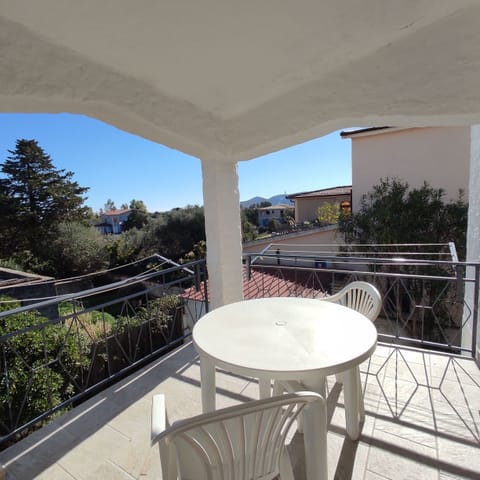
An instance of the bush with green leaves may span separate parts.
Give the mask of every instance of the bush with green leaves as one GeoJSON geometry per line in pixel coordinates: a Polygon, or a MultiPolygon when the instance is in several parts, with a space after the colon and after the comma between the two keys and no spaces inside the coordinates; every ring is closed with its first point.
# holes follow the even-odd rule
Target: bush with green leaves
{"type": "MultiPolygon", "coordinates": [[[[453,201],[444,201],[445,193],[441,188],[433,188],[426,181],[421,188],[410,189],[408,183],[398,179],[387,179],[372,187],[372,191],[363,196],[359,211],[349,215],[342,214],[340,218],[340,231],[344,233],[347,244],[344,250],[349,251],[348,243],[359,244],[369,244],[372,251],[398,251],[399,247],[391,245],[386,248],[385,244],[408,244],[408,251],[424,252],[421,244],[439,244],[454,243],[460,260],[465,258],[468,204],[463,201],[463,193],[459,192],[458,198],[453,201]],[[420,244],[418,248],[412,244],[420,244]]],[[[393,311],[408,327],[412,336],[444,343],[444,331],[448,328],[455,328],[455,307],[462,299],[457,297],[457,291],[448,282],[428,281],[417,275],[432,276],[449,276],[451,272],[448,266],[438,265],[423,266],[398,263],[394,266],[375,265],[377,272],[381,270],[410,275],[402,279],[402,288],[409,293],[400,293],[398,298],[394,298],[394,290],[390,286],[396,279],[387,277],[377,277],[377,285],[383,284],[382,290],[387,293],[383,303],[386,309],[390,304],[393,311]],[[413,305],[435,305],[435,308],[417,309],[413,305]]]]}
{"type": "Polygon", "coordinates": [[[340,218],[341,212],[340,203],[336,203],[324,202],[317,210],[317,221],[322,225],[330,225],[337,224],[340,218]]]}
{"type": "Polygon", "coordinates": [[[387,178],[373,187],[371,191],[362,197],[360,209],[351,215],[340,215],[340,230],[345,236],[347,243],[375,244],[410,243],[443,243],[454,242],[460,259],[465,257],[468,205],[463,199],[463,192],[459,192],[458,198],[454,201],[444,202],[445,192],[442,188],[433,188],[426,181],[421,188],[410,189],[408,183],[396,178],[392,179],[387,178]]]}
{"type": "Polygon", "coordinates": [[[159,253],[165,257],[177,261],[191,251],[193,245],[201,241],[206,239],[205,232],[205,224],[203,207],[195,206],[187,206],[184,208],[177,208],[161,214],[146,225],[144,229],[145,233],[143,247],[143,256],[155,253],[159,253]]]}
{"type": "MultiPolygon", "coordinates": [[[[11,314],[0,319],[0,340],[1,362],[0,393],[0,431],[3,435],[16,426],[32,420],[71,397],[77,390],[76,382],[89,361],[90,350],[85,338],[72,328],[68,328],[58,323],[51,323],[35,309],[23,312],[11,314]],[[13,332],[20,332],[10,337],[5,335],[13,332]]],[[[10,297],[0,297],[0,301],[9,303],[0,303],[0,312],[19,307],[20,303],[12,303],[10,297]]]]}
{"type": "Polygon", "coordinates": [[[79,222],[63,222],[57,225],[57,234],[55,238],[51,243],[51,248],[49,256],[50,262],[54,267],[50,273],[53,275],[61,278],[80,275],[86,272],[91,272],[100,270],[107,267],[108,263],[108,254],[104,236],[99,233],[94,227],[85,225],[79,222]]]}

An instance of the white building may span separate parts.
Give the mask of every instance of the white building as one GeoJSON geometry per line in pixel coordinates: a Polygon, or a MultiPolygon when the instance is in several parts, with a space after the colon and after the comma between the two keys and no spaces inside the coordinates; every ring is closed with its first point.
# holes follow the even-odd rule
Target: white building
{"type": "Polygon", "coordinates": [[[130,209],[114,209],[100,213],[100,223],[95,226],[101,233],[108,234],[118,234],[123,231],[125,222],[127,221],[132,210],[130,209]]]}
{"type": "Polygon", "coordinates": [[[258,220],[259,226],[263,227],[267,227],[269,223],[273,220],[277,220],[278,222],[283,223],[288,210],[292,210],[292,206],[284,204],[279,204],[277,205],[270,205],[272,206],[258,208],[258,220]]]}
{"type": "Polygon", "coordinates": [[[352,145],[352,183],[353,187],[352,198],[354,210],[358,210],[362,195],[368,192],[383,179],[394,177],[407,182],[411,188],[420,188],[426,180],[432,188],[444,188],[446,201],[458,199],[459,190],[463,190],[468,201],[471,130],[468,126],[453,127],[407,128],[382,127],[341,132],[342,138],[351,139],[352,145]]]}

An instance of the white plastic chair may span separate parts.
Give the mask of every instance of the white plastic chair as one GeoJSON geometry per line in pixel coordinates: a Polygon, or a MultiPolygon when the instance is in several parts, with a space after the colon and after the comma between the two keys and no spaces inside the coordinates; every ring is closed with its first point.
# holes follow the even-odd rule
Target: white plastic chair
{"type": "MultiPolygon", "coordinates": [[[[327,301],[339,304],[355,310],[364,315],[372,321],[376,320],[382,308],[382,298],[377,288],[373,285],[367,282],[361,281],[355,281],[348,284],[336,294],[322,298],[321,301],[327,301]]],[[[285,390],[291,392],[299,390],[305,390],[305,387],[301,381],[278,381],[274,383],[273,394],[278,395],[285,390]]],[[[363,421],[365,416],[363,401],[361,397],[361,391],[359,391],[358,403],[359,407],[361,421],[363,421]]],[[[344,384],[343,374],[341,373],[336,375],[336,382],[344,384]]],[[[360,386],[360,368],[356,367],[357,382],[360,386]]],[[[300,430],[304,427],[299,423],[300,430]]]]}
{"type": "Polygon", "coordinates": [[[165,395],[154,395],[152,407],[152,428],[151,439],[152,445],[158,442],[162,467],[163,480],[271,480],[280,475],[280,480],[294,480],[293,474],[286,446],[287,436],[290,432],[298,415],[303,411],[308,420],[305,424],[305,443],[310,445],[305,451],[307,480],[327,480],[327,452],[326,448],[327,428],[326,402],[321,395],[311,392],[299,392],[253,401],[207,413],[176,422],[170,427],[166,428],[165,395]]]}
{"type": "MultiPolygon", "coordinates": [[[[355,281],[348,284],[336,294],[324,298],[321,300],[337,303],[355,310],[369,318],[373,322],[377,319],[382,307],[382,301],[381,294],[375,286],[367,282],[361,281],[355,281]]],[[[361,419],[363,420],[365,415],[363,405],[363,401],[359,398],[359,404],[361,407],[361,419]]],[[[343,383],[342,374],[338,374],[335,379],[339,383],[343,383]]],[[[360,370],[357,366],[356,373],[360,385],[360,370]]],[[[369,359],[369,368],[371,359],[369,359]]]]}
{"type": "Polygon", "coordinates": [[[322,300],[340,304],[353,309],[364,315],[371,320],[375,321],[381,311],[382,305],[382,298],[377,288],[373,285],[367,282],[359,281],[355,281],[350,283],[337,293],[333,295],[322,298],[322,300]]]}

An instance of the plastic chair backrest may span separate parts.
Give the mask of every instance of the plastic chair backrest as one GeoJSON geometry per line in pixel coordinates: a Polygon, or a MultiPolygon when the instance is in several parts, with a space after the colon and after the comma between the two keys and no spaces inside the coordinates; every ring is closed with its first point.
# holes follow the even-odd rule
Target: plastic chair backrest
{"type": "MultiPolygon", "coordinates": [[[[282,478],[293,479],[289,462],[285,465],[286,451],[285,447],[286,439],[297,417],[307,405],[315,403],[315,408],[320,408],[320,418],[326,417],[326,407],[323,397],[313,392],[299,392],[253,401],[200,415],[177,422],[159,434],[152,425],[152,444],[159,442],[163,476],[164,480],[177,479],[177,468],[180,480],[272,480],[280,474],[282,478]]],[[[152,411],[152,417],[158,417],[158,412],[152,411]]]]}
{"type": "Polygon", "coordinates": [[[382,305],[382,298],[377,288],[373,285],[367,282],[359,281],[354,281],[345,286],[345,287],[336,294],[323,298],[322,300],[338,303],[342,305],[353,309],[364,315],[371,320],[375,321],[381,311],[382,305]]]}

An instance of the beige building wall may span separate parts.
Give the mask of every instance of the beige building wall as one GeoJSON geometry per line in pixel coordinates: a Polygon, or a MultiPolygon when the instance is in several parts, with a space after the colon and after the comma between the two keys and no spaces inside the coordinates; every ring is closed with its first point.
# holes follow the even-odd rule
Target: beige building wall
{"type": "Polygon", "coordinates": [[[295,221],[298,223],[302,223],[306,221],[312,221],[318,217],[318,208],[326,203],[334,204],[338,203],[339,204],[344,201],[350,201],[350,195],[340,195],[338,196],[330,196],[326,198],[318,197],[295,198],[295,221]]]}
{"type": "MultiPolygon", "coordinates": [[[[257,240],[243,243],[243,253],[259,253],[271,244],[278,245],[282,251],[290,251],[289,245],[296,245],[293,248],[300,246],[308,247],[322,245],[329,245],[328,250],[335,254],[338,250],[337,245],[344,244],[343,240],[343,236],[339,234],[336,226],[329,226],[322,229],[316,229],[312,231],[301,232],[284,235],[273,236],[261,240],[257,240]]],[[[328,249],[325,246],[323,250],[328,249]]]]}
{"type": "Polygon", "coordinates": [[[447,127],[417,128],[376,132],[352,137],[352,207],[354,211],[358,211],[362,195],[368,192],[382,179],[395,177],[407,181],[412,188],[421,187],[425,180],[433,187],[446,189],[446,200],[457,198],[459,189],[463,189],[465,193],[464,200],[468,201],[469,166],[470,156],[470,126],[464,127],[447,127]]]}

